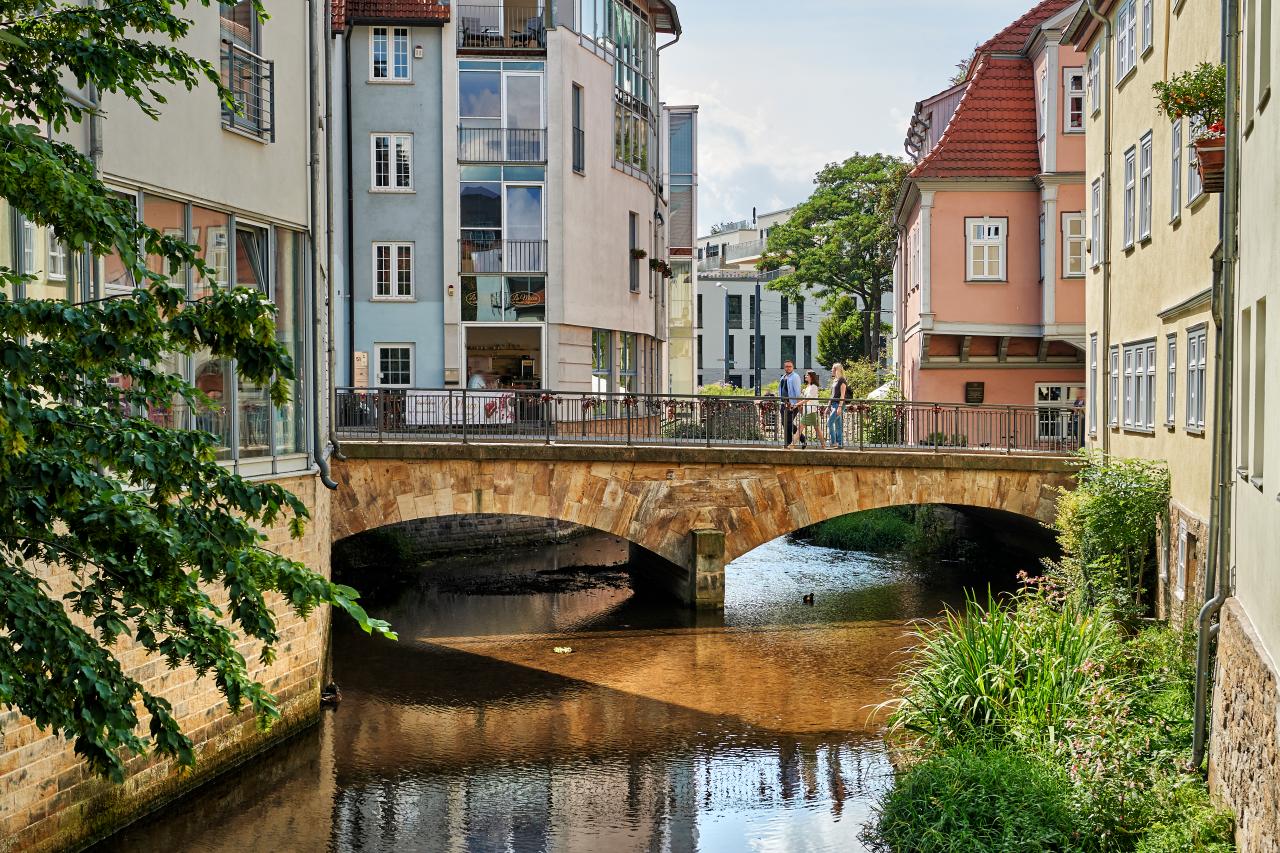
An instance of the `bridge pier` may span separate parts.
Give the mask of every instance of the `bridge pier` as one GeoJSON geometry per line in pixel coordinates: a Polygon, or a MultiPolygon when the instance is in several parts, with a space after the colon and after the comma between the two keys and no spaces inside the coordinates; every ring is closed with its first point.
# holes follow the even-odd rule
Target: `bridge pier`
{"type": "Polygon", "coordinates": [[[725,537],[721,531],[710,529],[692,530],[688,535],[688,555],[683,566],[672,562],[634,543],[630,547],[630,567],[637,589],[650,588],[672,597],[688,607],[698,610],[723,610],[725,597],[725,537]]]}

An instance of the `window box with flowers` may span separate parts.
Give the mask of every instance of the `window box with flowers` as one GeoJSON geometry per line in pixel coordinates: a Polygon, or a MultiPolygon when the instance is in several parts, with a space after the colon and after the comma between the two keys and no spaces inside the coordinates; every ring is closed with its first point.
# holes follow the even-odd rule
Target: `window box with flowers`
{"type": "Polygon", "coordinates": [[[630,255],[631,259],[639,261],[647,257],[647,250],[640,248],[634,248],[630,250],[630,255]]]}
{"type": "Polygon", "coordinates": [[[1201,63],[1193,69],[1174,76],[1170,80],[1154,83],[1153,87],[1160,112],[1171,120],[1188,117],[1192,128],[1192,145],[1196,153],[1198,169],[1206,192],[1222,192],[1224,187],[1225,141],[1224,119],[1226,92],[1225,66],[1221,64],[1201,63]]]}

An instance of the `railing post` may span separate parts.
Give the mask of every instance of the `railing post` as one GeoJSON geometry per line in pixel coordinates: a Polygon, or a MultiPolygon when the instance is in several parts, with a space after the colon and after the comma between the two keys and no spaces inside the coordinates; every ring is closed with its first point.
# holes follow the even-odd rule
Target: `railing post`
{"type": "Polygon", "coordinates": [[[865,411],[861,410],[862,403],[860,401],[857,413],[858,439],[859,452],[865,449],[864,428],[865,417],[870,410],[865,411]]]}
{"type": "Polygon", "coordinates": [[[462,389],[462,428],[461,432],[463,445],[467,443],[467,428],[468,412],[467,389],[465,385],[462,389]]]}
{"type": "Polygon", "coordinates": [[[626,435],[628,447],[632,444],[632,406],[628,404],[629,397],[624,397],[624,407],[627,411],[627,431],[626,435]]]}
{"type": "Polygon", "coordinates": [[[375,392],[375,397],[377,404],[375,415],[375,420],[377,424],[378,433],[377,440],[380,444],[382,442],[383,422],[385,416],[386,404],[383,398],[386,393],[383,389],[375,392]]]}
{"type": "Polygon", "coordinates": [[[553,410],[554,398],[549,394],[545,392],[539,397],[542,401],[546,433],[546,445],[552,444],[552,434],[553,410]]]}
{"type": "Polygon", "coordinates": [[[1007,446],[1006,453],[1011,454],[1013,449],[1014,441],[1014,416],[1013,407],[1009,406],[1007,410],[1007,422],[1006,436],[1007,446]]]}
{"type": "Polygon", "coordinates": [[[932,408],[932,439],[934,453],[938,452],[940,440],[940,434],[938,428],[938,414],[940,410],[939,406],[935,404],[932,408]]]}
{"type": "MultiPolygon", "coordinates": [[[[707,447],[711,447],[712,422],[715,411],[714,405],[707,409],[707,403],[703,403],[705,411],[704,414],[705,427],[704,431],[705,435],[705,443],[707,447]]],[[[720,398],[710,398],[717,401],[720,398]]]]}

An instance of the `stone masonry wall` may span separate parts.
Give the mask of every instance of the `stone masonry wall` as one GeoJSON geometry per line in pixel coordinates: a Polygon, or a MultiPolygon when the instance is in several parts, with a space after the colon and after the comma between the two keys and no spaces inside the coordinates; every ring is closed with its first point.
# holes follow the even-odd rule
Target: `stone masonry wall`
{"type": "MultiPolygon", "coordinates": [[[[319,610],[304,622],[279,605],[280,637],[277,662],[268,667],[256,666],[254,673],[278,698],[283,718],[265,733],[249,713],[231,714],[211,677],[198,680],[188,668],[172,669],[140,648],[122,644],[116,652],[128,674],[170,701],[183,730],[195,740],[198,762],[192,771],[182,771],[169,761],[137,756],[128,762],[129,778],[119,786],[89,775],[68,741],[38,729],[33,722],[14,711],[0,713],[0,853],[78,849],[221,772],[317,718],[328,628],[328,612],[319,610]]],[[[328,577],[329,567],[330,494],[315,476],[302,476],[279,481],[301,496],[313,514],[304,539],[290,540],[285,524],[269,531],[266,546],[299,560],[328,577]]],[[[69,589],[67,574],[53,570],[47,578],[55,594],[69,589]]],[[[257,645],[245,642],[238,648],[251,664],[257,660],[257,645]]]]}
{"type": "Polygon", "coordinates": [[[1237,815],[1236,840],[1240,853],[1272,853],[1280,849],[1280,674],[1256,634],[1238,599],[1232,598],[1225,604],[1220,622],[1209,756],[1209,781],[1212,793],[1237,815]]]}
{"type": "Polygon", "coordinates": [[[416,555],[424,557],[498,547],[561,542],[585,531],[583,527],[566,522],[529,516],[485,515],[463,515],[413,520],[405,523],[398,528],[412,544],[416,555]]]}

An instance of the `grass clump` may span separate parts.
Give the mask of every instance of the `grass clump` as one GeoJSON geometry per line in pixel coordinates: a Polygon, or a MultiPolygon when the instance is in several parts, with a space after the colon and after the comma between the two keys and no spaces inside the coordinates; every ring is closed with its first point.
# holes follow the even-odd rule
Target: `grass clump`
{"type": "Polygon", "coordinates": [[[909,508],[901,507],[879,508],[833,518],[813,526],[809,533],[810,541],[819,546],[878,554],[896,553],[906,550],[918,540],[918,530],[909,508]]]}

